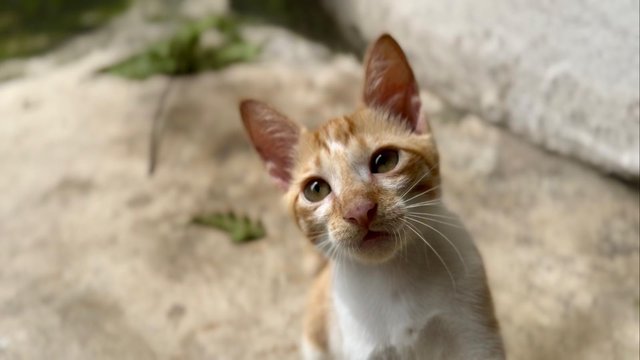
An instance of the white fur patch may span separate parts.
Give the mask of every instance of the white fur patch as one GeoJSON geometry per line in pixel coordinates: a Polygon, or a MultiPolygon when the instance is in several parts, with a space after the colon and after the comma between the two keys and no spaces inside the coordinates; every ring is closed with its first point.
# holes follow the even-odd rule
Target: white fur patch
{"type": "Polygon", "coordinates": [[[410,240],[406,253],[399,254],[387,263],[373,265],[363,265],[354,261],[335,266],[332,293],[337,328],[341,338],[341,348],[334,350],[345,358],[355,360],[376,358],[411,359],[505,359],[499,350],[501,341],[499,335],[486,328],[483,321],[491,314],[480,313],[475,305],[477,296],[484,296],[483,287],[484,270],[477,250],[465,232],[438,226],[438,230],[447,235],[461,253],[468,268],[468,272],[449,243],[424,227],[416,225],[416,229],[435,249],[447,264],[447,271],[433,251],[418,238],[410,240]],[[451,275],[455,280],[455,287],[452,282],[451,275]]]}
{"type": "Polygon", "coordinates": [[[318,349],[305,338],[303,338],[300,346],[302,358],[304,360],[328,360],[329,358],[322,352],[318,349]]]}

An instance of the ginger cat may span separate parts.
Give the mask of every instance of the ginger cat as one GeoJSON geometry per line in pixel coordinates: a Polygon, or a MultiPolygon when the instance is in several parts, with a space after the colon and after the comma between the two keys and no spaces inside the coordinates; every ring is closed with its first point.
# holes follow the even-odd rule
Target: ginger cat
{"type": "Polygon", "coordinates": [[[418,87],[412,71],[402,50],[392,37],[384,34],[370,47],[365,62],[364,106],[352,114],[332,119],[316,130],[308,130],[262,103],[251,100],[243,101],[240,108],[243,121],[250,138],[272,177],[283,190],[294,219],[313,245],[330,260],[318,274],[310,294],[304,322],[302,352],[304,359],[505,359],[504,351],[481,258],[469,234],[465,231],[457,217],[446,209],[441,201],[439,158],[432,132],[421,110],[418,87]]]}

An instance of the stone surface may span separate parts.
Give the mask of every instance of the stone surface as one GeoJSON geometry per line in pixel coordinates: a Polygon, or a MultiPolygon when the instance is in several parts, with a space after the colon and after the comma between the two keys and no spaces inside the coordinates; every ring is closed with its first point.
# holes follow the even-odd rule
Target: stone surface
{"type": "MultiPolygon", "coordinates": [[[[27,76],[0,84],[0,264],[0,359],[296,359],[304,294],[310,280],[302,270],[300,235],[279,203],[279,194],[268,178],[241,128],[236,106],[240,98],[253,97],[269,102],[309,126],[352,109],[360,96],[361,66],[353,57],[332,54],[281,29],[253,28],[247,33],[265,44],[265,54],[257,63],[236,65],[219,72],[181,78],[174,83],[166,104],[166,122],[159,167],[154,177],[147,177],[147,138],[151,118],[168,79],[159,76],[139,83],[92,73],[122,55],[131,41],[119,36],[87,37],[94,48],[64,65],[45,57],[27,76]],[[231,209],[263,219],[268,238],[238,247],[223,233],[189,225],[190,217],[205,210],[231,209]]],[[[425,103],[435,129],[443,163],[445,201],[464,218],[484,255],[510,359],[635,359],[639,350],[639,192],[581,165],[540,150],[474,116],[461,113],[425,93],[425,103]]]]}
{"type": "Polygon", "coordinates": [[[371,41],[384,32],[391,32],[406,50],[416,69],[419,80],[452,103],[481,115],[487,120],[504,125],[528,139],[549,149],[578,158],[603,170],[636,180],[640,173],[640,53],[639,2],[632,0],[606,2],[574,0],[560,2],[495,0],[485,1],[382,0],[373,4],[365,0],[346,1],[324,0],[352,39],[371,41]]]}

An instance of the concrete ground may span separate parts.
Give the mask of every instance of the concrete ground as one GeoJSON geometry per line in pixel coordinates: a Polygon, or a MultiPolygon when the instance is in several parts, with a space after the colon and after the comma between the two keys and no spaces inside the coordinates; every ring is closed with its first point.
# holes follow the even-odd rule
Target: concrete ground
{"type": "MultiPolygon", "coordinates": [[[[134,45],[119,29],[111,37],[99,34],[86,38],[81,52],[62,62],[50,57],[30,61],[24,76],[0,84],[0,264],[0,359],[296,359],[303,299],[310,280],[301,267],[302,238],[280,205],[278,191],[272,186],[241,128],[237,107],[238,100],[250,96],[273,104],[289,115],[311,126],[329,117],[349,111],[359,99],[362,66],[351,56],[337,55],[277,28],[249,28],[250,37],[266,45],[261,61],[176,80],[166,104],[166,123],[159,168],[154,177],[147,177],[147,136],[152,116],[168,79],[160,76],[140,82],[93,74],[96,69],[114,61],[134,45]],[[224,233],[189,225],[190,216],[204,211],[231,209],[263,219],[269,236],[245,245],[234,245],[224,233]]],[[[435,129],[442,158],[445,201],[464,218],[484,255],[510,359],[637,359],[639,351],[639,239],[640,217],[638,189],[602,175],[587,166],[545,152],[473,116],[456,112],[432,96],[425,95],[426,107],[435,129]]]]}

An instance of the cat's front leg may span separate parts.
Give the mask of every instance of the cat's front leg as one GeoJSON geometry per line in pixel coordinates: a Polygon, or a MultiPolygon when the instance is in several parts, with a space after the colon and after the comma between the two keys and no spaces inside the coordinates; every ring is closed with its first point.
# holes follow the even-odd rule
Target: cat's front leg
{"type": "Polygon", "coordinates": [[[308,297],[305,312],[303,328],[303,337],[301,345],[302,358],[305,360],[328,360],[333,358],[329,353],[329,331],[330,295],[331,265],[326,265],[317,276],[308,297]]]}

